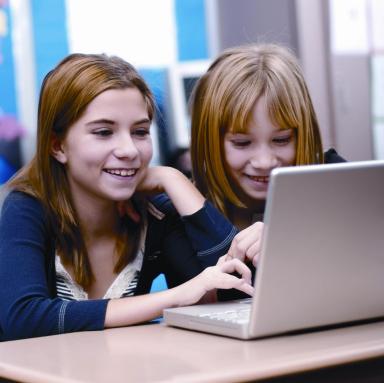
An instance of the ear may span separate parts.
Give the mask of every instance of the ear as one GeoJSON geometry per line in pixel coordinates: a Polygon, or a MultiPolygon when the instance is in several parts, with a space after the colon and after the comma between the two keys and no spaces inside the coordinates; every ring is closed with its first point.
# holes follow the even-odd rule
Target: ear
{"type": "Polygon", "coordinates": [[[51,153],[54,158],[59,162],[63,164],[65,164],[67,161],[67,157],[63,149],[63,147],[62,142],[58,139],[56,135],[52,135],[51,142],[51,153]]]}

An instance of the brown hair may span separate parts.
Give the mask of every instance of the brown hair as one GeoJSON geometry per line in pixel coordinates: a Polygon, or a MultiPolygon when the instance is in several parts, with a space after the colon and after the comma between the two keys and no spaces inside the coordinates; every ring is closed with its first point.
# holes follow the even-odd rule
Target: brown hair
{"type": "MultiPolygon", "coordinates": [[[[52,156],[51,152],[52,138],[54,137],[61,141],[66,135],[69,129],[83,114],[88,104],[104,91],[114,89],[137,88],[141,93],[147,105],[149,118],[152,120],[155,108],[152,94],[145,82],[132,65],[118,57],[101,54],[71,54],[64,59],[51,71],[47,74],[43,82],[39,98],[36,154],[29,164],[24,167],[7,185],[11,189],[21,191],[31,195],[39,199],[45,207],[52,231],[55,236],[57,250],[65,263],[69,264],[73,267],[76,282],[85,287],[89,286],[94,279],[88,258],[87,251],[76,211],[73,204],[65,167],[52,156]]],[[[118,260],[115,266],[115,272],[119,272],[136,254],[138,247],[141,227],[126,218],[122,218],[121,231],[117,235],[117,244],[118,260]]]]}
{"type": "Polygon", "coordinates": [[[226,50],[216,59],[195,86],[191,100],[191,152],[193,175],[196,185],[204,195],[216,205],[223,213],[227,215],[227,205],[244,206],[235,193],[226,170],[223,143],[224,134],[229,131],[234,133],[246,131],[253,107],[258,99],[265,95],[270,117],[278,126],[294,129],[297,137],[296,156],[296,165],[322,163],[323,159],[322,143],[317,119],[303,75],[297,60],[288,48],[273,44],[261,44],[240,46],[226,50]]]}

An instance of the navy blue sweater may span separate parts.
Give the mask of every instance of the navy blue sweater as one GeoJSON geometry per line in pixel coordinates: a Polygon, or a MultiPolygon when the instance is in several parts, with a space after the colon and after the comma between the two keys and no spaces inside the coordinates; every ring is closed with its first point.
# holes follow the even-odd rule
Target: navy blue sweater
{"type": "MultiPolygon", "coordinates": [[[[41,203],[36,199],[21,192],[11,192],[4,201],[0,222],[0,341],[88,330],[99,330],[104,328],[105,315],[108,300],[103,299],[79,301],[68,301],[58,298],[56,294],[54,261],[55,250],[53,237],[41,203]]],[[[152,200],[155,206],[166,215],[161,221],[149,214],[148,228],[143,263],[135,295],[149,293],[154,277],[164,272],[169,287],[175,286],[195,276],[205,267],[216,263],[218,257],[224,254],[229,247],[236,230],[210,203],[206,202],[203,208],[191,216],[180,218],[167,197],[161,194],[152,200]]]]}

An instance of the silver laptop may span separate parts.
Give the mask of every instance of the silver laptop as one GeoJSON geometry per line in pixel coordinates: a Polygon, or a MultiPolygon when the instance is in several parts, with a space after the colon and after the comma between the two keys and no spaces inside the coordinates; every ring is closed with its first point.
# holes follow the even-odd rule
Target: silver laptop
{"type": "Polygon", "coordinates": [[[168,309],[164,310],[164,321],[168,325],[244,339],[256,338],[334,325],[339,325],[371,319],[384,318],[384,161],[365,161],[338,164],[299,166],[275,169],[271,175],[264,220],[265,226],[262,249],[255,280],[255,294],[252,299],[168,309]]]}

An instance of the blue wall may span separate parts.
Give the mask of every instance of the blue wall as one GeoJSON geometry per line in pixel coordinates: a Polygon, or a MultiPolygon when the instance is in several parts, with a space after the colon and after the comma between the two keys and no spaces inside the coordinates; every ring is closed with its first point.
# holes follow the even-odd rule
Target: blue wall
{"type": "MultiPolygon", "coordinates": [[[[66,19],[65,0],[31,0],[31,10],[34,46],[35,52],[36,83],[38,92],[44,75],[56,65],[58,61],[68,54],[68,46],[66,24],[66,19]]],[[[18,113],[17,106],[14,66],[14,60],[12,48],[12,21],[10,16],[9,7],[5,7],[8,25],[8,34],[1,39],[1,45],[2,61],[0,64],[0,107],[5,113],[17,116],[18,113]]]]}
{"type": "Polygon", "coordinates": [[[15,86],[14,63],[12,48],[12,37],[11,33],[12,27],[10,13],[8,7],[3,9],[5,12],[7,20],[7,28],[8,32],[5,36],[1,37],[0,44],[2,59],[0,63],[0,107],[4,113],[8,114],[17,115],[18,111],[17,110],[16,95],[15,86]]]}
{"type": "Polygon", "coordinates": [[[66,24],[66,15],[65,0],[31,0],[31,7],[33,35],[35,49],[35,57],[36,79],[37,91],[39,91],[42,81],[46,74],[63,58],[69,53],[66,24]]]}
{"type": "Polygon", "coordinates": [[[208,58],[207,39],[206,32],[205,13],[204,0],[175,0],[175,11],[177,30],[177,37],[178,57],[179,61],[183,61],[200,59],[204,59],[208,58]]]}

